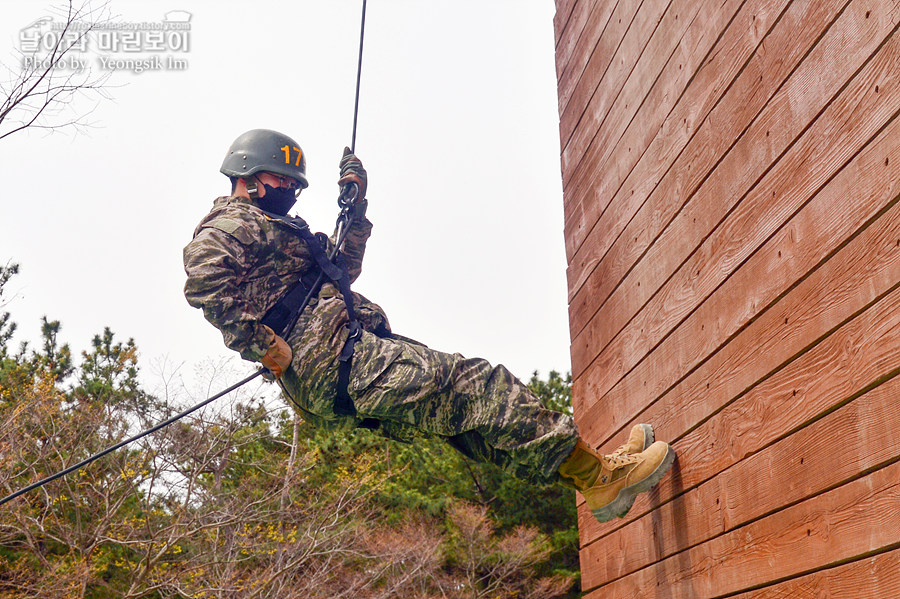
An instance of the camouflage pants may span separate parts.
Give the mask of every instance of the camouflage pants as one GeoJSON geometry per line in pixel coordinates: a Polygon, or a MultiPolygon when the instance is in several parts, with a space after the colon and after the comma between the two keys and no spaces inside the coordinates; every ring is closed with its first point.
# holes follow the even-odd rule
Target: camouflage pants
{"type": "Polygon", "coordinates": [[[363,338],[356,344],[350,378],[349,392],[359,417],[380,420],[382,435],[408,441],[410,431],[443,438],[462,453],[475,460],[494,463],[518,478],[537,483],[558,482],[557,468],[575,447],[578,435],[572,416],[545,408],[537,397],[502,365],[492,367],[486,360],[441,352],[402,338],[382,338],[364,331],[363,338]]]}

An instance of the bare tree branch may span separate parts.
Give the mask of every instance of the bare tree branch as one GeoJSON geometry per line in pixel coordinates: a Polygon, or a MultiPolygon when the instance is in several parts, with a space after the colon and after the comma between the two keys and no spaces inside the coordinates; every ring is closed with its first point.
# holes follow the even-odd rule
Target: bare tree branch
{"type": "Polygon", "coordinates": [[[87,119],[94,111],[101,98],[108,99],[108,82],[111,72],[94,74],[84,61],[81,69],[66,70],[66,62],[77,51],[86,47],[91,33],[109,22],[108,4],[104,3],[95,10],[87,0],[77,7],[69,0],[66,5],[53,11],[64,20],[62,28],[42,34],[40,29],[42,25],[53,22],[48,18],[42,18],[23,30],[35,29],[37,36],[34,46],[17,52],[19,63],[18,68],[0,63],[6,73],[7,83],[0,82],[0,140],[28,128],[47,130],[51,132],[72,128],[78,131],[93,125],[87,119]],[[78,98],[95,101],[92,107],[85,109],[75,105],[78,98]],[[53,43],[50,48],[42,48],[44,38],[53,43]]]}

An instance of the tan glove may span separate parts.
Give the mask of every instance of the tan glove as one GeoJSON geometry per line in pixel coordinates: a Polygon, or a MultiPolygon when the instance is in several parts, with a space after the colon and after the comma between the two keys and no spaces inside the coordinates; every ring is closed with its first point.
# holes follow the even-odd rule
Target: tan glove
{"type": "Polygon", "coordinates": [[[280,378],[286,369],[290,366],[292,357],[292,352],[290,347],[286,341],[275,333],[269,326],[262,325],[269,335],[269,348],[261,360],[262,365],[266,367],[276,378],[280,378]]]}

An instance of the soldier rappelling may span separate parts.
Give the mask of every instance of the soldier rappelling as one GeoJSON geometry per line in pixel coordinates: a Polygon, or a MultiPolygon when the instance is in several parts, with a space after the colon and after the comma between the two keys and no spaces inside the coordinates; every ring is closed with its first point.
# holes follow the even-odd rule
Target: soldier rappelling
{"type": "Polygon", "coordinates": [[[373,225],[366,217],[367,172],[348,147],[340,161],[339,185],[345,202],[346,228],[328,239],[323,234],[313,235],[302,219],[286,215],[307,183],[304,154],[298,142],[276,131],[256,129],[239,136],[226,153],[221,170],[231,181],[231,195],[217,198],[184,251],[186,297],[222,333],[226,345],[248,360],[260,362],[277,378],[287,400],[313,425],[339,430],[365,426],[390,439],[409,441],[418,436],[437,436],[473,460],[494,463],[515,477],[536,483],[557,482],[578,488],[600,522],[626,514],[638,493],[648,490],[662,478],[676,456],[668,443],[655,441],[650,425],[636,425],[627,443],[608,456],[598,455],[580,438],[572,416],[546,409],[535,395],[502,365],[494,366],[482,359],[441,352],[394,333],[382,308],[349,288],[361,272],[366,243],[373,225]],[[298,313],[291,314],[292,297],[309,297],[298,313]]]}

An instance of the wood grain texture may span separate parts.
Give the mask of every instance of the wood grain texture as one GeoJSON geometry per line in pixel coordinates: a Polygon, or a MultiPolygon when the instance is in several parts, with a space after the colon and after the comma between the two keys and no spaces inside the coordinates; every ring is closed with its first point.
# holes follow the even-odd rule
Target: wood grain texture
{"type": "MultiPolygon", "coordinates": [[[[821,89],[810,98],[808,82],[800,78],[777,94],[731,152],[668,227],[580,335],[573,340],[573,372],[580,373],[591,363],[591,372],[585,381],[595,398],[603,394],[646,355],[646,350],[656,345],[741,263],[779,223],[775,218],[754,237],[742,230],[738,236],[752,239],[738,247],[723,237],[736,235],[729,223],[746,215],[744,210],[737,210],[738,216],[729,216],[737,204],[770,205],[773,212],[783,206],[788,216],[826,179],[838,170],[894,113],[900,104],[900,87],[894,66],[900,55],[900,37],[892,37],[832,102],[821,89]],[[818,110],[827,105],[825,111],[812,122],[818,110]],[[867,119],[858,119],[859,110],[867,113],[867,119]],[[793,138],[811,123],[800,139],[793,138]],[[732,219],[716,231],[726,217],[732,219]]],[[[812,75],[801,68],[797,73],[812,75]]],[[[840,77],[832,81],[837,88],[840,77]]]]}
{"type": "MultiPolygon", "coordinates": [[[[560,104],[560,146],[564,147],[581,114],[600,85],[615,57],[623,40],[631,25],[640,5],[639,0],[619,0],[597,39],[587,35],[580,51],[574,54],[567,69],[563,71],[558,81],[558,96],[560,104]],[[568,125],[564,127],[562,123],[565,113],[570,115],[577,110],[575,116],[566,117],[568,125]],[[587,57],[587,61],[582,68],[581,61],[587,57]],[[590,43],[593,38],[596,42],[592,49],[590,43]]],[[[602,14],[597,14],[597,27],[602,21],[602,14]]]]}
{"type": "Polygon", "coordinates": [[[568,21],[574,8],[579,4],[589,4],[588,0],[556,0],[555,5],[555,12],[553,22],[555,37],[555,41],[558,47],[561,37],[565,34],[568,21]]]}
{"type": "MultiPolygon", "coordinates": [[[[895,202],[891,209],[742,332],[715,358],[693,373],[634,421],[652,422],[658,439],[675,440],[681,466],[678,477],[664,478],[652,494],[639,497],[629,515],[630,520],[708,480],[771,443],[787,432],[821,415],[900,367],[900,202],[895,202]],[[759,425],[772,422],[779,426],[759,425]]],[[[579,522],[585,545],[625,524],[628,520],[600,525],[585,512],[579,522]]],[[[611,452],[615,439],[602,448],[611,452]]]]}
{"type": "MultiPolygon", "coordinates": [[[[593,147],[601,154],[597,161],[602,164],[617,145],[618,141],[656,83],[663,78],[661,85],[672,84],[683,89],[690,77],[683,64],[672,55],[682,43],[694,44],[698,39],[707,39],[710,46],[723,25],[718,22],[720,17],[726,22],[741,4],[736,0],[729,0],[712,10],[701,10],[701,4],[690,0],[671,0],[649,41],[641,51],[640,56],[605,113],[596,107],[605,95],[595,95],[562,151],[561,160],[564,173],[573,173],[593,147]],[[592,128],[592,120],[586,118],[588,114],[598,114],[598,127],[592,128]]],[[[637,152],[637,148],[627,147],[627,153],[637,152]]],[[[698,58],[698,62],[707,53],[703,51],[698,58]]],[[[657,115],[657,120],[661,121],[665,114],[657,115]]],[[[652,128],[654,123],[646,123],[647,128],[652,128]]]]}
{"type": "MultiPolygon", "coordinates": [[[[859,473],[900,458],[900,403],[900,376],[870,391],[832,413],[726,469],[718,475],[661,507],[660,514],[651,514],[633,521],[582,550],[583,589],[590,589],[607,583],[792,504],[799,502],[858,477],[859,473]],[[635,538],[654,539],[652,543],[628,543],[635,538]],[[610,551],[628,547],[627,551],[610,551]]],[[[787,434],[797,424],[788,411],[763,424],[777,434],[787,434]]],[[[739,412],[745,406],[736,406],[732,409],[737,419],[754,419],[755,414],[739,412]]],[[[708,438],[721,452],[726,450],[725,444],[709,437],[708,438]]],[[[683,468],[689,468],[687,457],[679,459],[683,468]]]]}
{"type": "MultiPolygon", "coordinates": [[[[565,205],[567,258],[572,259],[584,238],[583,234],[598,221],[637,160],[661,168],[671,163],[664,160],[665,154],[673,152],[673,143],[684,145],[766,33],[789,0],[751,0],[743,3],[726,1],[713,10],[702,10],[691,24],[662,73],[618,144],[592,143],[567,186],[569,200],[565,205]],[[649,144],[655,150],[648,159],[642,158],[649,144]],[[631,152],[610,152],[620,147],[632,148],[631,152]],[[662,150],[658,141],[653,145],[654,140],[665,140],[667,147],[662,150]],[[740,10],[733,23],[726,27],[739,6],[740,10]]],[[[570,267],[570,274],[579,267],[576,263],[570,267]]],[[[570,282],[570,287],[577,287],[579,282],[570,282]]],[[[607,241],[604,236],[599,243],[607,241]]]]}
{"type": "MultiPolygon", "coordinates": [[[[802,574],[826,564],[852,559],[868,552],[889,548],[897,542],[900,518],[900,463],[895,463],[852,482],[744,526],[601,587],[585,596],[589,599],[612,597],[619,599],[703,599],[741,591],[777,579],[802,574]]],[[[658,518],[675,516],[661,513],[658,518]]]]}
{"type": "Polygon", "coordinates": [[[615,163],[626,160],[622,169],[586,169],[579,175],[588,191],[588,214],[582,219],[585,224],[599,221],[590,232],[588,241],[581,247],[586,233],[579,227],[566,227],[570,264],[568,270],[571,330],[579,332],[620,282],[624,276],[669,222],[681,205],[696,189],[733,142],[760,111],[824,30],[846,4],[846,0],[829,0],[815,3],[792,3],[783,14],[786,2],[747,3],[719,41],[662,127],[656,132],[650,146],[631,173],[628,153],[620,151],[614,155],[615,163]],[[616,209],[601,214],[601,208],[611,201],[616,209]],[[604,172],[604,177],[596,178],[596,172],[604,172]]]}
{"type": "Polygon", "coordinates": [[[900,307],[900,70],[900,8],[895,0],[719,0],[711,5],[677,0],[557,0],[557,71],[575,415],[583,437],[607,454],[634,423],[651,422],[658,438],[672,442],[679,456],[672,470],[651,492],[640,495],[626,518],[600,524],[591,516],[578,495],[583,585],[591,597],[702,598],[900,596],[900,307]]]}
{"type": "Polygon", "coordinates": [[[590,58],[602,37],[618,2],[591,2],[581,1],[575,8],[572,19],[572,24],[558,44],[556,55],[556,67],[558,86],[558,112],[561,116],[570,99],[576,84],[582,76],[590,58]]]}
{"type": "Polygon", "coordinates": [[[892,599],[900,596],[900,548],[891,551],[836,567],[817,571],[811,574],[770,586],[734,596],[733,599],[782,599],[791,598],[800,599],[811,598],[846,599],[892,599]]]}
{"type": "MultiPolygon", "coordinates": [[[[873,132],[900,110],[900,79],[896,79],[895,61],[900,60],[900,37],[895,44],[885,45],[883,61],[873,61],[871,72],[863,71],[857,88],[847,87],[847,104],[835,103],[833,112],[824,114],[807,134],[704,242],[704,243],[599,356],[590,375],[583,378],[586,391],[593,397],[601,397],[620,382],[623,389],[640,385],[640,394],[648,399],[664,391],[713,352],[757,314],[753,310],[763,308],[819,260],[823,251],[842,241],[843,237],[815,240],[818,245],[809,255],[793,255],[789,262],[783,256],[769,255],[769,262],[754,261],[755,270],[738,276],[744,285],[726,287],[734,292],[713,294],[727,278],[775,232],[832,174],[832,170],[861,146],[873,132]],[[740,301],[745,289],[752,291],[751,302],[740,301]],[[777,264],[779,277],[765,277],[777,264]],[[868,119],[855,119],[858,109],[867,114],[868,119]],[[769,284],[782,279],[785,287],[769,284]]],[[[836,204],[830,214],[831,232],[845,232],[846,216],[836,204]]],[[[836,184],[847,190],[858,183],[845,174],[836,184]]],[[[814,226],[800,233],[808,236],[816,230],[814,226]]],[[[601,343],[589,335],[585,343],[601,343]]]]}
{"type": "MultiPolygon", "coordinates": [[[[782,293],[791,286],[895,196],[898,188],[896,165],[900,129],[895,121],[842,172],[837,175],[780,233],[772,238],[721,286],[716,287],[750,251],[743,244],[763,240],[797,204],[818,184],[810,173],[827,166],[826,160],[808,160],[801,144],[796,145],[798,160],[788,160],[786,164],[798,166],[784,171],[785,177],[776,177],[761,184],[753,202],[744,203],[733,213],[728,225],[718,230],[668,285],[674,294],[657,296],[649,305],[658,312],[645,311],[628,326],[648,336],[658,335],[656,325],[644,319],[645,314],[657,316],[659,323],[675,315],[695,293],[716,291],[634,369],[619,368],[628,375],[613,384],[607,372],[598,371],[600,385],[594,386],[590,375],[577,380],[575,388],[597,398],[610,385],[609,397],[599,404],[614,405],[630,416],[645,408],[716,351],[782,293]],[[872,178],[869,173],[882,172],[886,178],[872,178]],[[777,188],[778,201],[771,196],[777,188]]],[[[591,411],[588,403],[578,407],[587,407],[587,421],[614,424],[601,412],[591,411]]],[[[808,148],[844,150],[841,144],[830,146],[822,140],[808,148]]],[[[900,84],[897,89],[894,111],[900,109],[900,84]]],[[[889,102],[872,108],[873,122],[879,108],[889,106],[889,102]]],[[[621,349],[618,339],[610,348],[621,349]]],[[[599,360],[593,367],[600,367],[606,364],[599,360]]]]}
{"type": "MultiPolygon", "coordinates": [[[[572,154],[567,150],[571,143],[581,143],[574,138],[574,134],[581,131],[588,131],[592,134],[599,127],[629,76],[632,72],[657,28],[672,0],[643,0],[603,74],[599,79],[594,79],[587,68],[579,80],[569,102],[560,115],[560,138],[564,156],[572,154]],[[590,96],[585,92],[591,90],[590,96]],[[578,93],[581,89],[586,93],[578,93]]],[[[563,178],[564,184],[567,176],[564,168],[563,178]]],[[[613,27],[606,27],[609,32],[613,27]]]]}
{"type": "MultiPolygon", "coordinates": [[[[782,114],[772,114],[771,108],[765,113],[783,121],[775,137],[748,140],[746,134],[711,176],[713,180],[706,183],[706,189],[715,188],[720,193],[736,194],[738,198],[770,164],[755,154],[770,148],[776,157],[808,124],[810,119],[832,96],[892,30],[895,24],[888,17],[878,20],[879,26],[869,27],[873,18],[866,18],[867,9],[861,4],[854,4],[834,26],[776,99],[768,99],[766,92],[758,102],[779,103],[782,114]],[[842,56],[847,36],[867,35],[865,47],[851,56],[842,56]],[[737,173],[744,176],[730,185],[724,185],[719,179],[737,173]],[[828,79],[810,86],[823,68],[829,71],[828,79]],[[752,158],[760,160],[760,164],[746,164],[752,158]],[[844,69],[833,69],[834,64],[844,65],[844,69]],[[796,106],[801,106],[807,110],[793,111],[796,106]]],[[[658,214],[656,220],[637,224],[666,226],[709,174],[711,169],[721,157],[721,152],[728,148],[757,113],[752,90],[739,89],[738,94],[721,103],[712,113],[707,126],[695,139],[670,172],[675,179],[668,178],[657,189],[646,208],[645,214],[658,214]],[[747,112],[748,98],[753,109],[747,112]]],[[[783,51],[788,51],[794,39],[789,36],[782,39],[785,48],[765,46],[760,49],[760,54],[781,56],[783,51]]],[[[656,258],[655,254],[668,255],[667,247],[650,248],[649,259],[656,258]]],[[[759,78],[771,70],[754,70],[754,74],[747,83],[759,82],[759,78]]],[[[608,222],[601,230],[622,230],[608,222]]],[[[571,272],[570,279],[581,280],[577,272],[571,272]]],[[[752,67],[762,67],[752,61],[745,73],[752,67]]],[[[651,239],[655,238],[662,229],[656,228],[651,239]]],[[[633,212],[625,209],[629,219],[633,212]]],[[[683,255],[672,259],[683,260],[683,255]]],[[[887,14],[880,11],[874,15],[887,14]]]]}

